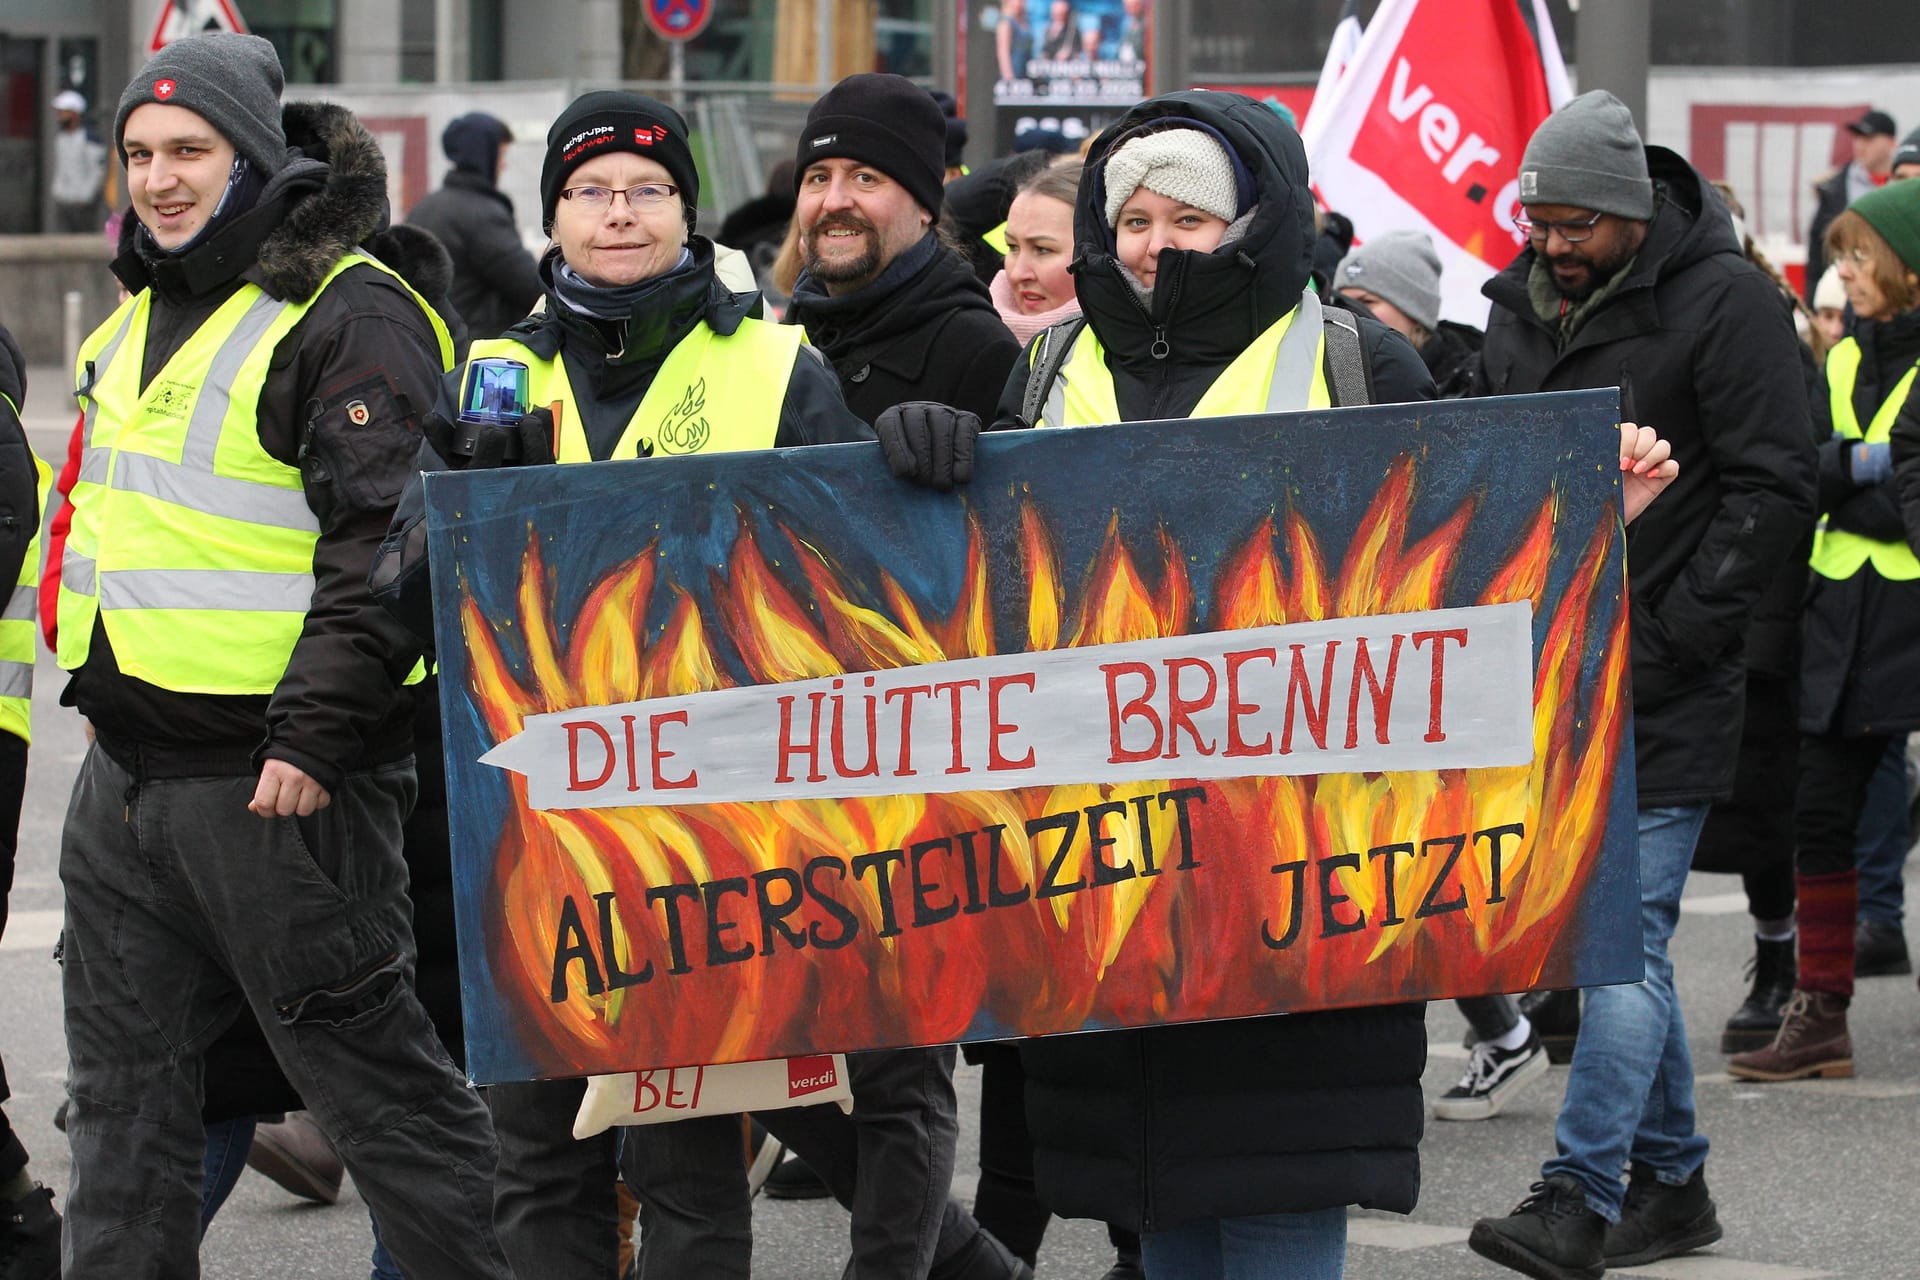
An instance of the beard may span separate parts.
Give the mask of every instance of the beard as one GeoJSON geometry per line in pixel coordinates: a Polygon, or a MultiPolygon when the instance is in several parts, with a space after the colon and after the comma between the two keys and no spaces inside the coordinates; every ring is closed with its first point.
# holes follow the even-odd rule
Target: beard
{"type": "Polygon", "coordinates": [[[805,234],[802,241],[803,262],[808,274],[820,282],[834,284],[861,283],[877,275],[882,265],[881,237],[872,223],[854,213],[837,213],[822,217],[805,234]],[[825,258],[820,252],[820,245],[826,233],[833,230],[854,230],[865,234],[865,250],[854,257],[825,258]]]}
{"type": "Polygon", "coordinates": [[[1608,252],[1596,255],[1585,250],[1584,245],[1547,258],[1549,267],[1574,266],[1584,268],[1584,274],[1571,284],[1557,269],[1553,272],[1556,289],[1566,298],[1576,303],[1585,301],[1630,263],[1637,254],[1640,244],[1624,240],[1608,252]]]}

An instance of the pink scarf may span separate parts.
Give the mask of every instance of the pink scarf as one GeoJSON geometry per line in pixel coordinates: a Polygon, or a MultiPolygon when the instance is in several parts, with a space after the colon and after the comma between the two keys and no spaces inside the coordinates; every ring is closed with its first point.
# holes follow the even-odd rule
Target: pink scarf
{"type": "Polygon", "coordinates": [[[994,278],[990,286],[992,301],[1002,320],[1024,348],[1043,329],[1081,314],[1077,297],[1047,312],[1031,315],[1022,314],[1014,297],[1012,287],[1003,268],[994,278]]]}

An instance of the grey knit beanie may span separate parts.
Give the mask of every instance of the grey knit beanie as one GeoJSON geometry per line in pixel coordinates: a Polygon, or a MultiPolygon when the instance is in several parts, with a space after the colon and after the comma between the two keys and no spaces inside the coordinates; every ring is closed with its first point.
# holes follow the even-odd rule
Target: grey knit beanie
{"type": "Polygon", "coordinates": [[[1644,147],[1626,105],[1605,90],[1594,90],[1572,99],[1541,123],[1527,145],[1521,162],[1519,198],[1522,204],[1564,205],[1644,221],[1653,217],[1654,201],[1644,147]]]}
{"type": "Polygon", "coordinates": [[[1359,288],[1392,304],[1425,330],[1434,330],[1439,322],[1441,264],[1429,236],[1424,232],[1407,230],[1384,233],[1351,250],[1339,265],[1334,278],[1335,289],[1359,288]]]}
{"type": "Polygon", "coordinates": [[[1221,143],[1204,131],[1188,128],[1173,128],[1139,136],[1115,149],[1104,162],[1107,225],[1115,226],[1123,205],[1141,187],[1233,223],[1240,214],[1233,164],[1221,143]]]}
{"type": "Polygon", "coordinates": [[[287,163],[287,147],[282,126],[280,96],[285,85],[280,60],[270,41],[256,36],[219,31],[178,39],[154,54],[128,84],[119,101],[114,124],[114,143],[124,164],[127,158],[122,140],[128,116],[138,107],[151,103],[184,107],[203,117],[260,173],[270,177],[287,163]]]}

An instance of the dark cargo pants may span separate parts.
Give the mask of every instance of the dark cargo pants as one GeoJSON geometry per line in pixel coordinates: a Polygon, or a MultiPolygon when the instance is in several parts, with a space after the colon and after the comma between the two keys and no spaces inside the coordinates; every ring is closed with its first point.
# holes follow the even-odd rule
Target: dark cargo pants
{"type": "Polygon", "coordinates": [[[412,989],[414,950],[399,833],[416,791],[411,760],[349,777],[328,807],[307,818],[260,819],[245,809],[257,783],[252,776],[164,777],[164,757],[136,776],[95,745],[77,777],[63,836],[60,872],[66,898],[63,986],[70,1065],[72,1184],[66,1200],[65,1277],[121,1280],[196,1277],[204,1136],[201,1119],[204,1050],[249,1005],[277,1060],[341,1155],[409,1280],[506,1280],[509,1272],[490,1223],[496,1145],[485,1108],[449,1061],[412,989]]]}

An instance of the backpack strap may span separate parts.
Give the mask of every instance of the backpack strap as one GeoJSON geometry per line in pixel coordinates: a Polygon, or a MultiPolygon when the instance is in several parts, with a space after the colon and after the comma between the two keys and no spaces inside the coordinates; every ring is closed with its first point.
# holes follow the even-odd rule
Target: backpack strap
{"type": "Polygon", "coordinates": [[[1357,319],[1341,307],[1328,305],[1323,311],[1326,374],[1335,407],[1347,407],[1374,404],[1374,395],[1357,319]]]}
{"type": "Polygon", "coordinates": [[[1056,377],[1070,355],[1077,339],[1086,322],[1081,315],[1054,324],[1043,330],[1030,365],[1030,371],[1022,403],[1021,419],[1024,426],[1031,427],[1037,423],[1052,391],[1056,377]]]}

